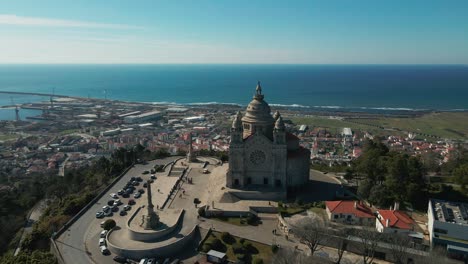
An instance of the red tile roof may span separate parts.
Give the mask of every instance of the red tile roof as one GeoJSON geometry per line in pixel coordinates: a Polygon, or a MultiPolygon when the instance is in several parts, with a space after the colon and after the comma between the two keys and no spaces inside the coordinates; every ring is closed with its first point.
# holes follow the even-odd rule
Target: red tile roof
{"type": "Polygon", "coordinates": [[[346,214],[353,214],[357,217],[362,218],[373,218],[375,217],[371,209],[364,204],[358,201],[348,201],[344,200],[342,201],[327,201],[325,202],[326,206],[332,213],[337,214],[341,213],[346,214]],[[355,206],[356,203],[356,208],[355,206]]]}
{"type": "Polygon", "coordinates": [[[383,226],[386,227],[386,220],[389,219],[389,227],[394,228],[403,229],[407,229],[409,230],[413,228],[414,222],[407,214],[401,211],[397,210],[379,210],[378,213],[381,217],[380,216],[380,221],[383,226]]]}

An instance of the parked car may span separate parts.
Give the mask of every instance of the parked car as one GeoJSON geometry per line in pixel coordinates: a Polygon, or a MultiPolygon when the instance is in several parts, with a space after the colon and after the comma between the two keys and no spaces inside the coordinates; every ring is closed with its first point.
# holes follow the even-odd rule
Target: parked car
{"type": "Polygon", "coordinates": [[[103,255],[107,255],[110,254],[110,253],[106,246],[100,246],[100,250],[103,255]]]}
{"type": "Polygon", "coordinates": [[[128,204],[129,205],[134,205],[135,204],[135,200],[131,199],[129,199],[128,204]]]}
{"type": "Polygon", "coordinates": [[[106,245],[105,238],[100,238],[99,241],[99,246],[105,246],[106,245]]]}
{"type": "MultiPolygon", "coordinates": [[[[102,208],[103,212],[106,212],[110,210],[110,207],[106,205],[107,206],[103,206],[102,208]]],[[[113,203],[113,200],[112,201],[113,203]]]]}
{"type": "Polygon", "coordinates": [[[116,256],[112,259],[116,262],[121,263],[128,263],[128,261],[125,257],[121,256],[116,256]]]}
{"type": "Polygon", "coordinates": [[[111,193],[110,195],[112,198],[117,199],[118,197],[118,195],[114,193],[111,193]]]}
{"type": "Polygon", "coordinates": [[[164,264],[169,264],[170,263],[170,259],[168,258],[166,258],[163,263],[164,264]]]}
{"type": "Polygon", "coordinates": [[[124,192],[124,190],[120,189],[122,190],[119,190],[117,194],[120,195],[122,195],[124,192]]]}
{"type": "Polygon", "coordinates": [[[153,258],[149,259],[148,260],[146,263],[147,264],[155,264],[156,260],[153,258]]]}
{"type": "Polygon", "coordinates": [[[146,192],[145,191],[144,189],[139,189],[138,192],[142,194],[146,192]]]}
{"type": "Polygon", "coordinates": [[[144,258],[140,260],[139,264],[146,264],[148,260],[149,259],[144,258]]]}
{"type": "Polygon", "coordinates": [[[178,259],[173,260],[170,264],[179,264],[180,262],[180,260],[178,259]]]}
{"type": "Polygon", "coordinates": [[[143,174],[149,174],[149,170],[148,172],[147,170],[142,173],[143,174]]]}
{"type": "Polygon", "coordinates": [[[121,215],[119,216],[123,216],[127,215],[127,212],[123,210],[122,211],[121,210],[119,214],[121,215]]]}
{"type": "Polygon", "coordinates": [[[135,186],[138,186],[139,184],[139,182],[138,181],[134,181],[131,183],[135,186]]]}
{"type": "Polygon", "coordinates": [[[131,207],[130,205],[126,205],[122,208],[126,211],[128,211],[132,208],[131,207]]]}
{"type": "Polygon", "coordinates": [[[117,205],[117,206],[122,204],[121,200],[120,199],[116,199],[116,201],[115,199],[113,205],[117,205]]]}
{"type": "Polygon", "coordinates": [[[140,198],[141,197],[141,193],[138,192],[134,194],[134,198],[140,198]]]}
{"type": "Polygon", "coordinates": [[[143,182],[143,187],[146,188],[147,188],[147,184],[148,185],[146,181],[144,184],[143,182]]]}
{"type": "Polygon", "coordinates": [[[122,194],[122,197],[125,198],[129,198],[129,193],[125,192],[126,193],[122,194]]]}
{"type": "Polygon", "coordinates": [[[112,206],[114,202],[114,200],[108,200],[107,204],[108,206],[112,206]]]}
{"type": "Polygon", "coordinates": [[[112,210],[107,210],[109,211],[105,212],[105,216],[109,216],[107,217],[113,216],[113,214],[112,210]]]}
{"type": "Polygon", "coordinates": [[[96,213],[96,218],[103,218],[105,216],[104,212],[100,211],[96,213]]]}
{"type": "Polygon", "coordinates": [[[136,179],[136,177],[131,177],[131,181],[135,181],[136,179]]]}
{"type": "Polygon", "coordinates": [[[144,180],[139,176],[137,178],[136,176],[136,181],[141,182],[144,180]]]}
{"type": "Polygon", "coordinates": [[[113,206],[112,207],[112,212],[117,212],[119,209],[120,208],[116,205],[115,205],[113,206]]]}
{"type": "Polygon", "coordinates": [[[107,230],[103,230],[102,232],[101,230],[100,237],[102,238],[106,237],[108,231],[107,230]]]}
{"type": "Polygon", "coordinates": [[[151,179],[155,180],[156,178],[156,176],[155,175],[151,175],[151,179]]]}

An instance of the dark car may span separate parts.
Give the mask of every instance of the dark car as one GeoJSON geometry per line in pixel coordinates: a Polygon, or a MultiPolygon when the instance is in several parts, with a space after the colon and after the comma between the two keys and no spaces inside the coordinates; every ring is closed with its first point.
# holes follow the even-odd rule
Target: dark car
{"type": "Polygon", "coordinates": [[[140,177],[136,177],[136,181],[141,182],[144,180],[140,177]]]}
{"type": "Polygon", "coordinates": [[[135,204],[135,200],[134,199],[130,199],[128,202],[128,205],[134,205],[135,204]]]}
{"type": "Polygon", "coordinates": [[[138,192],[142,194],[145,193],[144,189],[139,189],[138,192]]]}
{"type": "Polygon", "coordinates": [[[138,186],[139,184],[139,182],[138,181],[134,181],[131,183],[135,186],[138,186]]]}
{"type": "Polygon", "coordinates": [[[108,200],[107,205],[112,206],[114,202],[114,200],[108,200]]]}
{"type": "Polygon", "coordinates": [[[122,195],[124,192],[124,190],[120,190],[117,192],[118,195],[122,195]]]}
{"type": "Polygon", "coordinates": [[[136,179],[136,177],[131,177],[131,181],[135,181],[136,179]]]}
{"type": "Polygon", "coordinates": [[[124,216],[128,213],[127,212],[123,210],[122,211],[121,210],[119,214],[121,215],[119,216],[124,216]]]}
{"type": "Polygon", "coordinates": [[[143,185],[144,188],[146,188],[148,184],[147,183],[146,181],[143,185]]]}
{"type": "Polygon", "coordinates": [[[151,175],[151,179],[155,180],[156,178],[156,176],[155,175],[151,175]]]}
{"type": "Polygon", "coordinates": [[[142,173],[143,174],[149,174],[149,170],[148,172],[147,170],[142,173]]]}
{"type": "Polygon", "coordinates": [[[119,211],[119,207],[117,206],[113,206],[112,209],[113,212],[115,212],[119,211]]]}
{"type": "Polygon", "coordinates": [[[116,256],[112,259],[116,262],[121,263],[128,263],[128,261],[125,257],[121,256],[116,256]]]}
{"type": "Polygon", "coordinates": [[[130,194],[129,196],[129,193],[125,192],[126,193],[122,194],[122,197],[125,198],[129,198],[130,194]]]}

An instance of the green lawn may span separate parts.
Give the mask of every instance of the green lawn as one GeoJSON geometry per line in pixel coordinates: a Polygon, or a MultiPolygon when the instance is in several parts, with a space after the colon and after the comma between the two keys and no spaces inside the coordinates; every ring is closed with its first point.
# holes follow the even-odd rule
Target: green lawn
{"type": "MultiPolygon", "coordinates": [[[[305,124],[311,127],[321,127],[329,129],[333,133],[340,133],[343,127],[350,127],[355,130],[365,130],[377,135],[389,133],[377,127],[381,126],[389,129],[394,128],[402,130],[438,136],[443,138],[460,139],[468,139],[468,133],[468,113],[464,112],[444,112],[442,113],[431,113],[420,117],[408,118],[380,117],[369,119],[331,119],[325,116],[303,117],[292,117],[290,118],[296,125],[305,124]],[[353,123],[357,122],[361,124],[353,123]]],[[[402,132],[398,131],[394,131],[393,134],[405,134],[402,132]]]]}
{"type": "MultiPolygon", "coordinates": [[[[249,243],[252,245],[247,249],[245,249],[243,254],[246,258],[244,263],[251,263],[255,259],[261,258],[263,261],[263,263],[271,263],[273,252],[272,254],[271,246],[266,244],[260,243],[246,239],[245,238],[243,244],[249,243]]],[[[241,242],[241,237],[231,236],[233,238],[227,243],[221,239],[221,233],[214,231],[209,234],[207,238],[204,242],[202,246],[206,244],[210,244],[214,239],[219,239],[222,243],[220,252],[221,251],[227,254],[228,259],[234,262],[238,260],[236,255],[233,250],[233,245],[241,242]]]]}
{"type": "Polygon", "coordinates": [[[0,134],[0,141],[5,141],[14,139],[18,138],[18,135],[12,134],[0,134]]]}

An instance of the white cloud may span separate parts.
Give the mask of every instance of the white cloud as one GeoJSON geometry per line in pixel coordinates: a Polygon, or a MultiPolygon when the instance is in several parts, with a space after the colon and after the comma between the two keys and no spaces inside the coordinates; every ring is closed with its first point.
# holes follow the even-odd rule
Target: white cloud
{"type": "Polygon", "coordinates": [[[8,14],[0,14],[0,25],[7,25],[30,26],[55,27],[65,27],[88,28],[92,28],[115,29],[134,29],[139,27],[121,24],[116,24],[98,23],[92,22],[71,20],[55,19],[35,17],[27,17],[8,14]]]}

